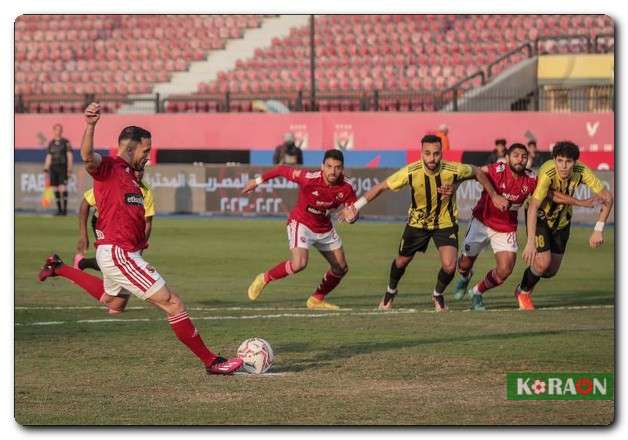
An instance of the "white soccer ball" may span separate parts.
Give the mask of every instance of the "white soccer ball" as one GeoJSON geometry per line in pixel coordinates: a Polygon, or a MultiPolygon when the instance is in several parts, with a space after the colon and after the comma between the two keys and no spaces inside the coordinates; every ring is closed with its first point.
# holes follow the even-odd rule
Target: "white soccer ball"
{"type": "Polygon", "coordinates": [[[271,368],[274,356],[272,348],[266,340],[259,338],[250,338],[241,343],[237,351],[237,356],[244,361],[242,368],[242,370],[252,374],[261,374],[267,371],[271,368]]]}

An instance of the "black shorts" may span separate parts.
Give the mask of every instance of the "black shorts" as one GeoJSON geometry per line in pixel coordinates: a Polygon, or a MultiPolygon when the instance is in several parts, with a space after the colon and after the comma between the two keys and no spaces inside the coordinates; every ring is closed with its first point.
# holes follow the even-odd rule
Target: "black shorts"
{"type": "Polygon", "coordinates": [[[51,186],[55,186],[66,185],[68,180],[67,166],[63,165],[64,166],[51,166],[49,170],[50,184],[51,186]]]}
{"type": "Polygon", "coordinates": [[[564,254],[570,233],[570,225],[557,230],[552,231],[546,223],[541,220],[537,220],[535,241],[537,252],[544,252],[549,250],[554,254],[564,254]]]}
{"type": "Polygon", "coordinates": [[[458,225],[449,228],[429,230],[429,229],[418,228],[406,225],[399,247],[399,255],[408,257],[412,256],[417,252],[425,253],[431,237],[437,248],[444,246],[452,246],[458,249],[458,225]]]}

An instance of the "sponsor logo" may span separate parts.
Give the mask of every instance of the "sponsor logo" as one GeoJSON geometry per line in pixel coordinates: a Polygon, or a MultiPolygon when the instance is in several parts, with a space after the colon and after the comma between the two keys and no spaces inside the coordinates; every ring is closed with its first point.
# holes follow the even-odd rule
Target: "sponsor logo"
{"type": "Polygon", "coordinates": [[[126,195],[125,193],[125,201],[127,205],[143,206],[144,204],[144,200],[142,195],[140,194],[127,193],[126,195]]]}
{"type": "Polygon", "coordinates": [[[334,132],[334,144],[335,148],[342,150],[350,150],[354,148],[354,132],[351,124],[336,124],[334,132]]]}
{"type": "Polygon", "coordinates": [[[324,211],[322,211],[313,207],[309,205],[308,204],[307,209],[306,207],[307,211],[313,214],[319,215],[323,215],[324,213],[324,211]]]}
{"type": "Polygon", "coordinates": [[[302,236],[301,235],[300,240],[303,244],[304,243],[306,242],[306,238],[302,236]]]}
{"type": "Polygon", "coordinates": [[[317,196],[319,195],[319,193],[316,189],[316,191],[314,191],[313,190],[312,195],[317,196]]]}
{"type": "Polygon", "coordinates": [[[105,238],[105,236],[103,232],[101,230],[97,229],[95,230],[96,234],[96,238],[99,240],[101,240],[105,238]]]}
{"type": "Polygon", "coordinates": [[[614,375],[610,373],[507,373],[507,400],[614,400],[614,375]]]}

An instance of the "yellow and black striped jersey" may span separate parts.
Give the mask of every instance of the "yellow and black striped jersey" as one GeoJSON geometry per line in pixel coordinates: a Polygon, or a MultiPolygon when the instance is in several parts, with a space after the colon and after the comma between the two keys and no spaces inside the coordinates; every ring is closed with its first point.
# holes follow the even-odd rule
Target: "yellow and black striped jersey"
{"type": "Polygon", "coordinates": [[[411,204],[408,214],[408,224],[414,227],[431,230],[448,228],[457,224],[458,211],[456,203],[455,193],[450,197],[444,197],[436,191],[438,187],[449,184],[453,184],[474,174],[472,166],[456,162],[441,161],[439,166],[431,175],[429,169],[426,173],[423,162],[421,159],[402,168],[392,175],[388,177],[386,181],[388,186],[391,190],[398,190],[406,185],[410,186],[411,192],[411,204]]]}
{"type": "Polygon", "coordinates": [[[533,194],[534,199],[541,203],[537,212],[537,217],[546,222],[550,229],[555,230],[563,228],[569,225],[572,217],[572,206],[557,203],[552,201],[548,196],[549,191],[559,192],[573,197],[576,188],[581,184],[587,185],[594,193],[598,193],[605,189],[604,185],[594,173],[585,165],[579,161],[574,165],[572,175],[566,179],[561,179],[556,168],[554,160],[552,159],[545,162],[539,169],[538,174],[537,186],[533,194]]]}

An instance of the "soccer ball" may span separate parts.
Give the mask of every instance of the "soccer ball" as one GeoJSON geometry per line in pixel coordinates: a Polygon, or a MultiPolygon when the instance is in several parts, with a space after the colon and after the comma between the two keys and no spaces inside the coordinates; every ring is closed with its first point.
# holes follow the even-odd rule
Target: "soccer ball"
{"type": "Polygon", "coordinates": [[[271,368],[274,356],[273,351],[269,343],[263,339],[259,338],[250,338],[241,343],[237,351],[237,356],[244,361],[242,368],[242,370],[252,374],[260,374],[266,372],[271,368]]]}

